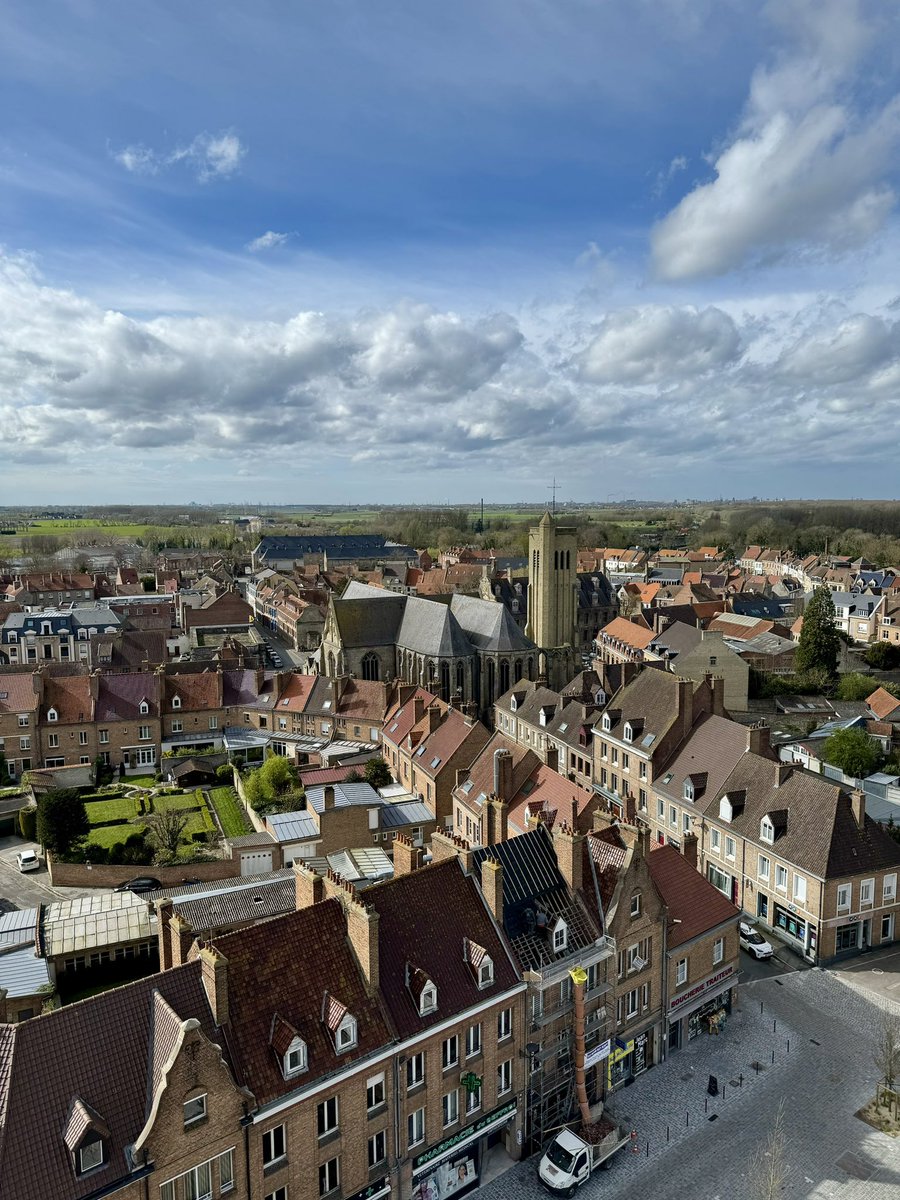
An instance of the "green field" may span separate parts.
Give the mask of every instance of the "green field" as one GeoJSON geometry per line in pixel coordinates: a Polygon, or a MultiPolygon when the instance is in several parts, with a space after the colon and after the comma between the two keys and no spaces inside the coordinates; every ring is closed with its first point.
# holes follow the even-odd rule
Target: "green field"
{"type": "MultiPolygon", "coordinates": [[[[147,823],[139,817],[136,798],[123,797],[89,802],[86,806],[91,828],[87,841],[108,850],[117,843],[124,842],[130,834],[137,832],[146,833],[147,823]]],[[[214,819],[200,790],[193,792],[154,797],[153,803],[154,812],[175,809],[183,812],[188,818],[181,840],[180,853],[184,855],[196,848],[197,842],[205,840],[206,835],[217,831],[214,819]]]]}
{"type": "Polygon", "coordinates": [[[211,788],[210,797],[220,821],[224,832],[227,837],[238,837],[253,831],[245,815],[236,795],[234,788],[230,786],[211,788]]]}

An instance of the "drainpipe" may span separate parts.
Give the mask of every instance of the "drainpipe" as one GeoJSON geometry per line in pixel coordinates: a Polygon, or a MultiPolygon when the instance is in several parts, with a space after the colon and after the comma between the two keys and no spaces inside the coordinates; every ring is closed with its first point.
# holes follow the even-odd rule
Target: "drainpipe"
{"type": "Polygon", "coordinates": [[[569,973],[573,981],[574,999],[574,1019],[575,1053],[574,1058],[576,1091],[583,1124],[586,1127],[591,1125],[591,1117],[586,1088],[585,1073],[585,1026],[584,987],[587,980],[587,974],[581,966],[573,968],[569,973]]]}

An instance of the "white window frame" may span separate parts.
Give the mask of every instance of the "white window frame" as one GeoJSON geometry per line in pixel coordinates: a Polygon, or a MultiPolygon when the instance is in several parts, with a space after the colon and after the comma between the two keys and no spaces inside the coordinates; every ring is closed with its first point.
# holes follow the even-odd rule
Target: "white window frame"
{"type": "Polygon", "coordinates": [[[406,1082],[407,1092],[423,1085],[425,1080],[425,1059],[423,1051],[408,1057],[406,1067],[406,1082]]]}
{"type": "Polygon", "coordinates": [[[286,1159],[287,1153],[286,1125],[282,1123],[267,1130],[262,1134],[262,1162],[264,1168],[286,1159]],[[279,1139],[280,1133],[281,1153],[275,1153],[279,1139]]]}
{"type": "Polygon", "coordinates": [[[482,1052],[482,1027],[481,1022],[468,1026],[466,1033],[466,1059],[479,1056],[482,1052]]]}
{"type": "Polygon", "coordinates": [[[184,1127],[186,1128],[208,1117],[208,1097],[206,1093],[203,1093],[191,1098],[183,1103],[183,1111],[184,1127]]]}
{"type": "Polygon", "coordinates": [[[883,904],[892,903],[896,900],[897,888],[897,873],[886,874],[883,878],[883,904]]]}
{"type": "Polygon", "coordinates": [[[382,1072],[377,1075],[367,1079],[366,1094],[367,1112],[370,1113],[386,1105],[386,1097],[385,1074],[382,1072]]]}
{"type": "Polygon", "coordinates": [[[387,1133],[385,1129],[381,1129],[372,1134],[368,1139],[367,1148],[367,1157],[369,1170],[373,1170],[387,1159],[387,1133]]]}
{"type": "Polygon", "coordinates": [[[512,1008],[507,1008],[500,1011],[497,1018],[498,1024],[498,1042],[506,1040],[512,1036],[512,1029],[513,1021],[512,1008]]]}
{"type": "Polygon", "coordinates": [[[874,884],[875,882],[873,878],[860,881],[859,899],[860,909],[873,907],[874,901],[874,884]]]}
{"type": "Polygon", "coordinates": [[[717,965],[723,961],[725,944],[724,938],[720,937],[715,940],[713,948],[713,965],[717,965]]]}
{"type": "Polygon", "coordinates": [[[425,1108],[419,1108],[408,1115],[407,1122],[407,1145],[410,1149],[423,1143],[425,1139],[425,1108]]]}
{"type": "Polygon", "coordinates": [[[336,1156],[319,1165],[319,1197],[329,1195],[338,1190],[340,1186],[341,1173],[340,1168],[340,1157],[336,1156]],[[325,1172],[324,1178],[324,1182],[330,1185],[323,1188],[323,1172],[325,1172]],[[334,1177],[332,1181],[329,1177],[332,1173],[334,1177]],[[333,1167],[333,1171],[328,1170],[333,1167]]]}
{"type": "Polygon", "coordinates": [[[459,1065],[459,1039],[458,1034],[454,1034],[443,1040],[442,1045],[442,1070],[447,1071],[459,1065]]]}
{"type": "Polygon", "coordinates": [[[795,872],[793,878],[793,899],[795,903],[805,905],[807,901],[807,881],[805,877],[795,872]]]}
{"type": "Polygon", "coordinates": [[[449,1128],[458,1123],[459,1119],[458,1089],[454,1089],[442,1096],[442,1126],[444,1129],[449,1128]]]}
{"type": "Polygon", "coordinates": [[[419,1011],[420,1015],[426,1015],[437,1010],[437,988],[430,980],[423,988],[419,1000],[419,1011]]]}
{"type": "Polygon", "coordinates": [[[771,877],[771,861],[767,856],[760,854],[758,857],[758,878],[764,882],[768,883],[771,877]]]}
{"type": "Polygon", "coordinates": [[[680,959],[676,964],[676,987],[680,987],[687,983],[688,977],[688,959],[680,959]]]}
{"type": "Polygon", "coordinates": [[[788,871],[786,867],[780,864],[776,863],[775,868],[775,889],[783,894],[787,894],[788,875],[788,871]],[[779,882],[780,879],[784,882],[779,882]]]}
{"type": "Polygon", "coordinates": [[[505,1095],[512,1090],[512,1060],[508,1059],[498,1064],[498,1072],[497,1095],[499,1097],[505,1095]]]}
{"type": "Polygon", "coordinates": [[[836,902],[836,910],[838,914],[849,912],[852,906],[852,884],[848,883],[839,885],[837,889],[836,902]],[[841,900],[843,896],[847,896],[845,900],[841,900]]]}

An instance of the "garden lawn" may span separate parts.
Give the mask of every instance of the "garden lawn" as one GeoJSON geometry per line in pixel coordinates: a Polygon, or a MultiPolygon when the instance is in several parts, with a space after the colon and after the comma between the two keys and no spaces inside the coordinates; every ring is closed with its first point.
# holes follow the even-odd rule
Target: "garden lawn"
{"type": "Polygon", "coordinates": [[[129,785],[146,788],[152,788],[156,783],[154,775],[138,775],[136,776],[127,776],[120,782],[125,786],[129,785]]]}
{"type": "Polygon", "coordinates": [[[250,824],[244,813],[236,795],[234,788],[229,785],[210,789],[210,797],[226,837],[238,837],[252,831],[250,824]]]}
{"type": "Polygon", "coordinates": [[[102,846],[107,850],[118,842],[124,843],[133,832],[146,832],[146,827],[142,822],[132,823],[121,822],[113,825],[92,828],[87,840],[90,843],[102,846]]]}
{"type": "Polygon", "coordinates": [[[85,806],[91,826],[106,824],[115,821],[127,821],[138,815],[136,801],[131,797],[123,797],[87,802],[85,806]]]}

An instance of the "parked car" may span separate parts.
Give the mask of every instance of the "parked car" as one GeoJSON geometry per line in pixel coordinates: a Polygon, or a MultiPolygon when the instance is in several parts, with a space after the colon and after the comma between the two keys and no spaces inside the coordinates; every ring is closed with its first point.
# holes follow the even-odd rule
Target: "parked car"
{"type": "Polygon", "coordinates": [[[145,893],[161,889],[163,885],[159,880],[153,877],[136,877],[119,885],[115,889],[116,892],[123,892],[130,891],[138,894],[145,893]]]}
{"type": "Polygon", "coordinates": [[[772,957],[774,951],[772,945],[753,927],[747,923],[740,921],[739,930],[739,936],[740,946],[759,960],[772,957]]]}
{"type": "Polygon", "coordinates": [[[24,872],[38,870],[41,864],[39,856],[33,850],[24,850],[16,853],[16,862],[19,871],[24,872]]]}

